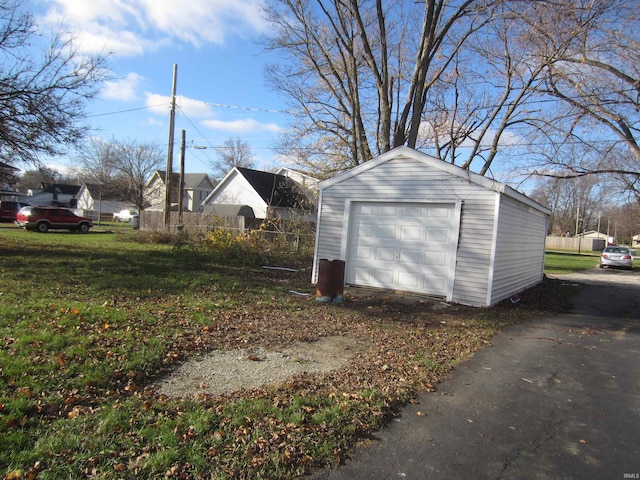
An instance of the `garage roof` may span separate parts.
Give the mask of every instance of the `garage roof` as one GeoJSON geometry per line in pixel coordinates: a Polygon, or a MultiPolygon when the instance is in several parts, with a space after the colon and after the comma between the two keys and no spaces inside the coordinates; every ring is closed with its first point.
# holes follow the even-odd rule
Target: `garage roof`
{"type": "Polygon", "coordinates": [[[340,183],[368,170],[376,167],[381,164],[402,156],[421,162],[429,166],[446,172],[450,174],[467,180],[470,182],[484,187],[495,192],[502,193],[546,214],[550,214],[551,211],[525,195],[502,183],[461,168],[455,165],[448,163],[426,154],[405,146],[399,146],[392,150],[354,168],[322,182],[318,186],[320,191],[340,183]]]}

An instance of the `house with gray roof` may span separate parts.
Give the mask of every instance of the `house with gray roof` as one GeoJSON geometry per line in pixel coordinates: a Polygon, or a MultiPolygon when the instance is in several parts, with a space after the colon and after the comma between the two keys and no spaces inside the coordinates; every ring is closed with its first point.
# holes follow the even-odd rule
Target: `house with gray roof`
{"type": "Polygon", "coordinates": [[[313,199],[308,190],[290,177],[281,174],[261,171],[240,167],[234,167],[203,202],[205,208],[215,205],[245,206],[251,208],[256,218],[279,218],[285,220],[294,218],[308,220],[312,218],[315,207],[313,199]]]}
{"type": "MultiPolygon", "coordinates": [[[[185,212],[197,212],[201,211],[201,206],[203,202],[214,189],[215,184],[206,173],[184,173],[183,208],[185,212]]],[[[159,170],[154,173],[145,186],[144,198],[148,205],[147,210],[164,210],[166,186],[166,171],[159,170]]],[[[171,199],[172,207],[177,206],[180,177],[179,173],[173,173],[171,177],[171,199]]]]}

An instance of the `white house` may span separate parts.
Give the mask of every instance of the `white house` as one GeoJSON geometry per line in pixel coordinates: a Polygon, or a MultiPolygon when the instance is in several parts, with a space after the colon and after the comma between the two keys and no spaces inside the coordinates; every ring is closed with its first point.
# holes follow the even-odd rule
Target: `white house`
{"type": "MultiPolygon", "coordinates": [[[[184,173],[183,205],[184,211],[193,212],[199,212],[203,202],[215,187],[214,183],[206,173],[184,173]]],[[[166,171],[156,171],[149,180],[146,185],[144,195],[148,210],[164,210],[166,186],[166,171]]],[[[179,173],[173,173],[171,177],[171,184],[172,190],[171,201],[172,205],[176,205],[178,201],[178,192],[180,177],[179,173]]]]}
{"type": "Polygon", "coordinates": [[[203,206],[222,205],[247,206],[252,209],[256,218],[277,218],[288,219],[294,216],[308,216],[314,209],[314,203],[302,186],[288,176],[239,167],[234,167],[224,178],[204,201],[203,206]]]}
{"type": "Polygon", "coordinates": [[[314,264],[312,281],[317,284],[319,259],[345,260],[345,285],[373,287],[440,296],[451,302],[475,306],[490,306],[542,281],[543,277],[545,240],[550,211],[524,195],[503,184],[452,165],[407,147],[399,147],[355,168],[319,184],[319,205],[314,264]]]}
{"type": "Polygon", "coordinates": [[[126,203],[109,197],[109,195],[103,191],[103,187],[95,184],[83,184],[80,189],[76,197],[77,201],[76,208],[81,211],[84,216],[88,216],[97,219],[98,215],[113,214],[126,206],[126,203]]]}
{"type": "Polygon", "coordinates": [[[39,189],[28,189],[25,201],[31,205],[38,206],[61,206],[65,207],[76,208],[77,204],[77,196],[81,187],[77,185],[59,184],[42,182],[39,189]]]}

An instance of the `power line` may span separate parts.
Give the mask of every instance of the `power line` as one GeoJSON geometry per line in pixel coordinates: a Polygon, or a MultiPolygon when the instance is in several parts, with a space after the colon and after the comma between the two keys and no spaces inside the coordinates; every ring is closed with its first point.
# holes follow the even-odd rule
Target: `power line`
{"type": "Polygon", "coordinates": [[[181,114],[189,123],[204,140],[208,143],[210,148],[215,148],[208,140],[204,135],[189,117],[179,108],[181,114]]]}
{"type": "Polygon", "coordinates": [[[240,110],[249,111],[263,112],[272,113],[291,113],[286,110],[268,109],[255,107],[247,107],[235,105],[224,104],[204,101],[205,104],[217,107],[223,108],[240,110]]]}
{"type": "Polygon", "coordinates": [[[157,108],[162,106],[166,106],[166,104],[160,104],[148,106],[129,109],[103,113],[98,114],[86,115],[87,118],[90,118],[106,116],[121,114],[136,111],[151,109],[157,108]]]}

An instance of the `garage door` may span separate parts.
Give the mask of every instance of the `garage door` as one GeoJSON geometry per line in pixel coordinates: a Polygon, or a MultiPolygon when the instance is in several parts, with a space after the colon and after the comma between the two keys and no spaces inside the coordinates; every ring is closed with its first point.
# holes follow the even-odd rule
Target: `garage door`
{"type": "Polygon", "coordinates": [[[349,231],[346,284],[376,287],[444,296],[450,297],[452,291],[460,209],[454,204],[359,202],[352,202],[349,219],[350,227],[349,231]]]}

